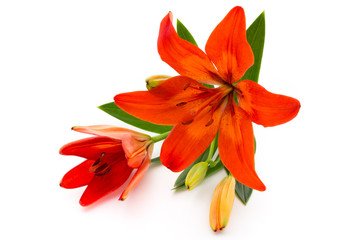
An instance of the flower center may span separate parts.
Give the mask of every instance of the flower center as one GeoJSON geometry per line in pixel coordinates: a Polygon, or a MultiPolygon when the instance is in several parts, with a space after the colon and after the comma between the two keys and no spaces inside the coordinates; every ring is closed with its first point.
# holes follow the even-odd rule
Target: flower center
{"type": "Polygon", "coordinates": [[[103,151],[100,155],[100,156],[92,165],[89,170],[91,172],[95,173],[95,176],[103,176],[110,172],[111,168],[117,163],[120,161],[116,159],[118,158],[111,157],[111,154],[107,154],[104,152],[103,151]]]}

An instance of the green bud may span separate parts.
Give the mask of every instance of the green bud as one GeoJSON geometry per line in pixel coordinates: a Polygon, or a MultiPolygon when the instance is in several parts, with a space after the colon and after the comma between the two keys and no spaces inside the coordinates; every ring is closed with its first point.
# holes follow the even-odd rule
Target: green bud
{"type": "Polygon", "coordinates": [[[149,77],[145,80],[146,82],[146,86],[148,90],[152,90],[151,89],[156,87],[161,83],[170,78],[171,78],[171,76],[165,75],[154,75],[149,77]]]}
{"type": "Polygon", "coordinates": [[[199,184],[200,184],[205,177],[207,172],[208,167],[208,163],[206,162],[199,162],[192,167],[188,173],[185,180],[185,186],[186,186],[188,190],[192,190],[194,188],[199,184]]]}

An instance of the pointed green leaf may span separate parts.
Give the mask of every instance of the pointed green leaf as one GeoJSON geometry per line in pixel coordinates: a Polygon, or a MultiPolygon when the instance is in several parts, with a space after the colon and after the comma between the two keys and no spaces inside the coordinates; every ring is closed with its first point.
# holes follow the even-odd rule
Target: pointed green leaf
{"type": "Polygon", "coordinates": [[[236,180],[235,190],[236,194],[244,205],[246,205],[251,196],[253,189],[248,187],[237,181],[236,180]]]}
{"type": "Polygon", "coordinates": [[[195,40],[191,34],[186,27],[182,24],[180,20],[177,20],[177,32],[180,38],[181,38],[197,46],[198,46],[195,40]]]}
{"type": "Polygon", "coordinates": [[[121,109],[113,102],[102,105],[98,107],[100,109],[112,116],[124,122],[141,129],[152,132],[157,133],[162,133],[170,131],[172,128],[172,126],[163,125],[159,125],[144,121],[131,115],[127,113],[121,109]]]}
{"type": "Polygon", "coordinates": [[[254,62],[253,66],[248,69],[242,79],[246,79],[251,80],[255,82],[259,82],[258,81],[260,70],[262,57],[263,53],[265,37],[265,14],[266,13],[262,12],[246,31],[247,35],[247,40],[249,43],[252,49],[254,56],[254,62]]]}

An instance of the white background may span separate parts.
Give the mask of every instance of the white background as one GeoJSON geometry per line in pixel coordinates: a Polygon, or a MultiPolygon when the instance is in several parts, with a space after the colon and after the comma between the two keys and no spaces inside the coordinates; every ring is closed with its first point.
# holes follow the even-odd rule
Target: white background
{"type": "MultiPolygon", "coordinates": [[[[165,1],[66,1],[4,1],[0,3],[1,156],[0,181],[1,194],[0,203],[1,234],[7,239],[140,239],[148,238],[165,239],[360,239],[359,221],[360,209],[359,185],[360,181],[359,130],[359,22],[357,0],[330,1],[316,1],[312,0],[294,1],[281,0],[221,1],[199,0],[165,1]],[[112,101],[113,96],[121,92],[145,90],[144,78],[156,74],[176,74],[169,66],[161,61],[157,53],[156,45],[159,23],[170,10],[189,28],[202,50],[213,28],[236,5],[244,6],[248,25],[265,9],[266,19],[266,41],[259,83],[272,92],[285,94],[299,99],[302,105],[298,117],[287,124],[272,128],[255,127],[257,142],[256,167],[259,175],[268,188],[265,192],[254,192],[246,208],[236,199],[228,227],[219,234],[214,234],[209,227],[208,219],[209,207],[214,189],[225,173],[219,172],[191,192],[170,191],[178,175],[161,166],[152,166],[143,181],[129,196],[125,202],[116,201],[121,193],[117,191],[86,209],[77,204],[84,189],[65,190],[57,185],[65,172],[83,160],[79,158],[59,155],[58,151],[62,144],[88,136],[69,130],[73,125],[114,124],[124,127],[128,126],[100,111],[97,106],[112,101]]],[[[154,155],[159,155],[159,145],[154,155]]]]}

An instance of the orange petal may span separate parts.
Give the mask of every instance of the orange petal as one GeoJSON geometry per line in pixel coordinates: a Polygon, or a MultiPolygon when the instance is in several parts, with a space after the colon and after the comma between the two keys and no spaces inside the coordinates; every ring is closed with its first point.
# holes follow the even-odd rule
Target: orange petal
{"type": "Polygon", "coordinates": [[[102,197],[115,190],[124,184],[130,175],[133,169],[128,167],[126,159],[114,165],[108,173],[104,175],[100,176],[94,176],[93,178],[84,192],[80,200],[80,204],[83,206],[88,206],[102,197]]]}
{"type": "Polygon", "coordinates": [[[245,14],[243,8],[239,7],[234,7],[227,15],[216,27],[208,39],[205,50],[210,59],[214,63],[223,79],[229,83],[233,83],[239,80],[244,74],[248,68],[252,66],[254,62],[254,58],[252,50],[247,41],[246,34],[246,29],[245,14]]]}
{"type": "Polygon", "coordinates": [[[175,125],[192,116],[197,113],[196,112],[209,97],[219,92],[219,89],[209,89],[194,80],[185,77],[178,76],[169,79],[149,91],[143,91],[119,94],[114,99],[116,104],[122,109],[130,114],[143,120],[158,124],[175,125]]]}
{"type": "Polygon", "coordinates": [[[297,99],[282,95],[276,94],[269,92],[264,88],[260,85],[252,81],[248,80],[241,80],[236,86],[241,92],[241,94],[238,94],[240,107],[247,112],[250,116],[252,121],[265,127],[274,126],[285,123],[293,119],[298,114],[300,107],[300,103],[297,99]]]}
{"type": "Polygon", "coordinates": [[[264,191],[265,187],[255,172],[254,163],[254,139],[252,123],[248,116],[241,108],[234,104],[228,104],[221,120],[220,126],[218,146],[219,146],[219,155],[224,165],[232,174],[236,180],[249,187],[260,191],[264,191]]]}
{"type": "Polygon", "coordinates": [[[113,153],[122,152],[122,148],[120,142],[110,138],[106,137],[91,137],[83,139],[74,141],[63,146],[60,150],[60,154],[65,155],[73,155],[81,157],[92,160],[98,159],[102,152],[113,153]]]}
{"type": "Polygon", "coordinates": [[[222,103],[213,114],[211,113],[212,109],[210,106],[202,111],[192,119],[187,122],[175,126],[165,140],[162,146],[160,157],[161,163],[174,172],[182,171],[198,158],[206,149],[217,134],[222,113],[226,103],[222,103]]]}
{"type": "Polygon", "coordinates": [[[191,78],[203,83],[212,84],[218,84],[223,81],[217,76],[217,72],[215,68],[211,62],[206,54],[195,45],[187,41],[180,38],[176,32],[172,24],[172,14],[170,11],[164,18],[161,23],[160,28],[158,40],[158,51],[162,60],[167,63],[175,70],[181,75],[191,78]]]}
{"type": "Polygon", "coordinates": [[[144,160],[142,164],[138,169],[131,180],[126,188],[120,197],[119,200],[125,200],[130,192],[136,187],[143,178],[149,167],[151,162],[151,158],[153,147],[153,145],[150,145],[147,152],[144,160]]]}
{"type": "Polygon", "coordinates": [[[85,161],[75,167],[65,174],[60,183],[60,186],[64,188],[69,189],[81,187],[89,184],[94,175],[95,174],[89,171],[89,170],[92,165],[95,162],[92,160],[85,160],[85,161]]]}
{"type": "Polygon", "coordinates": [[[92,126],[76,126],[71,129],[78,132],[79,132],[91,134],[99,136],[107,137],[115,139],[122,141],[124,138],[128,138],[130,136],[135,138],[139,140],[149,140],[150,136],[128,129],[109,125],[94,125],[92,126]]]}

